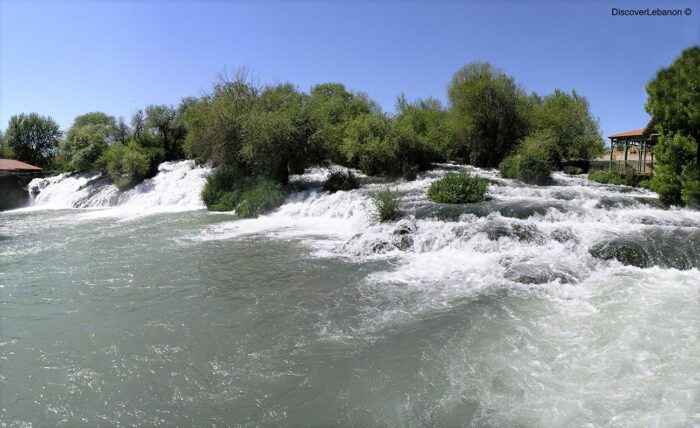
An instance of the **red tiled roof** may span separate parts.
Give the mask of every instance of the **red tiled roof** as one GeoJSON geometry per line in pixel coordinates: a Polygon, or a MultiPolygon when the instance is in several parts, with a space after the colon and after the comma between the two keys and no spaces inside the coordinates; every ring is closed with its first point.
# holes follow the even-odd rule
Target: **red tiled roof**
{"type": "Polygon", "coordinates": [[[11,171],[15,171],[19,170],[20,171],[24,170],[25,171],[41,171],[42,169],[38,167],[22,162],[16,160],[8,159],[0,159],[0,170],[11,171]]]}
{"type": "Polygon", "coordinates": [[[651,118],[647,125],[643,128],[624,132],[615,134],[608,136],[608,138],[614,138],[635,137],[639,137],[648,136],[651,134],[656,133],[655,126],[655,119],[651,118]]]}
{"type": "Polygon", "coordinates": [[[644,132],[645,128],[640,129],[614,134],[609,136],[608,138],[632,137],[642,137],[644,132]]]}

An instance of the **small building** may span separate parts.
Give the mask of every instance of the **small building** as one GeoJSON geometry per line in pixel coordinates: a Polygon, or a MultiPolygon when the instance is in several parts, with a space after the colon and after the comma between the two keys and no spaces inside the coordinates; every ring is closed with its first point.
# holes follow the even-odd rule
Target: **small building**
{"type": "Polygon", "coordinates": [[[29,174],[34,174],[39,173],[43,170],[38,167],[19,161],[11,159],[0,159],[0,175],[4,175],[29,174]]]}
{"type": "Polygon", "coordinates": [[[18,208],[25,205],[29,202],[29,195],[25,188],[28,181],[33,177],[42,172],[41,168],[20,161],[9,159],[0,159],[0,210],[18,208]]]}
{"type": "Polygon", "coordinates": [[[654,160],[653,149],[658,140],[659,134],[655,128],[655,121],[653,117],[644,128],[610,135],[611,148],[609,160],[608,169],[624,173],[628,167],[635,169],[636,173],[640,175],[649,175],[653,174],[653,162],[654,160]],[[634,159],[630,159],[630,155],[635,155],[634,159]]]}

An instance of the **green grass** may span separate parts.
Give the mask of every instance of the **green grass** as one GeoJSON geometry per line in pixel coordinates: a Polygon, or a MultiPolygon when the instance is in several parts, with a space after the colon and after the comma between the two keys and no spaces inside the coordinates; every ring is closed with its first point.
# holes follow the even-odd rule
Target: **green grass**
{"type": "Polygon", "coordinates": [[[487,180],[474,176],[466,172],[455,173],[450,171],[443,178],[433,182],[428,190],[427,195],[432,202],[457,204],[464,203],[474,203],[484,201],[487,188],[487,180]]]}
{"type": "Polygon", "coordinates": [[[285,194],[281,185],[272,181],[262,179],[242,192],[240,198],[240,203],[236,206],[235,211],[238,216],[247,218],[252,217],[256,217],[282,205],[286,199],[285,194]]]}
{"type": "Polygon", "coordinates": [[[398,202],[399,198],[397,193],[390,190],[388,186],[387,187],[371,196],[372,201],[374,205],[374,220],[378,222],[384,222],[396,220],[400,217],[400,212],[398,206],[398,202]]]}

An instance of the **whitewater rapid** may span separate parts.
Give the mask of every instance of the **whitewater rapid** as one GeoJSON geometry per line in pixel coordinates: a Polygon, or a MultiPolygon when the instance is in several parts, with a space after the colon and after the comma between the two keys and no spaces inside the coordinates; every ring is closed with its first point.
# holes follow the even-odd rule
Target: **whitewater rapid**
{"type": "Polygon", "coordinates": [[[76,174],[65,173],[57,176],[33,179],[27,186],[31,197],[29,209],[39,210],[46,209],[97,208],[106,210],[96,215],[128,216],[145,215],[162,212],[177,212],[202,209],[205,207],[201,199],[201,192],[207,178],[212,172],[212,168],[204,166],[196,166],[193,161],[186,161],[165,162],[159,165],[158,172],[153,178],[147,179],[127,191],[120,191],[104,174],[92,172],[76,174]]]}
{"type": "MultiPolygon", "coordinates": [[[[262,356],[246,349],[224,371],[221,361],[212,362],[214,377],[236,382],[241,360],[262,379],[274,378],[264,366],[282,358],[274,373],[284,372],[290,358],[302,367],[308,356],[293,350],[320,347],[319,357],[329,348],[361,353],[397,333],[408,345],[392,344],[390,355],[422,348],[417,371],[395,374],[412,378],[411,393],[398,388],[387,391],[395,401],[376,411],[388,415],[379,424],[451,425],[450,418],[466,414],[475,425],[580,426],[691,426],[700,424],[700,214],[692,209],[661,207],[654,192],[624,186],[604,185],[556,172],[551,186],[532,186],[499,177],[498,171],[444,164],[412,181],[386,181],[362,176],[362,188],[330,194],[321,189],[330,168],[315,168],[291,179],[291,192],[282,207],[256,219],[238,219],[234,216],[196,213],[207,218],[189,226],[187,218],[154,241],[189,255],[201,248],[215,247],[182,275],[205,271],[233,289],[231,301],[257,302],[244,310],[246,320],[275,302],[261,332],[244,330],[242,337],[270,338],[272,353],[262,356]],[[429,202],[424,194],[432,182],[450,171],[464,169],[488,179],[488,200],[480,204],[446,205],[429,202]],[[395,222],[375,224],[371,194],[387,186],[399,194],[403,217],[395,222]],[[264,284],[293,275],[308,259],[324,268],[304,272],[303,279],[289,285],[295,294],[281,286],[268,291],[264,284]],[[303,288],[303,283],[322,276],[327,265],[343,273],[320,294],[303,288]],[[273,314],[287,312],[304,317],[304,323],[288,327],[273,314]],[[217,258],[217,254],[237,245],[249,245],[246,254],[217,258]],[[277,345],[288,337],[291,353],[276,354],[277,345]],[[277,254],[277,244],[293,246],[292,255],[277,254]],[[247,259],[233,271],[226,270],[233,257],[247,259]],[[344,282],[350,271],[360,279],[344,282]],[[296,333],[310,329],[302,338],[296,333]],[[267,268],[254,264],[261,259],[267,268]]],[[[59,176],[35,182],[34,210],[70,208],[88,225],[94,215],[119,217],[202,209],[200,191],[211,169],[180,162],[163,164],[158,175],[124,194],[94,175],[59,176]]],[[[359,372],[349,376],[361,391],[371,391],[373,376],[396,383],[389,365],[377,374],[371,370],[385,360],[374,356],[367,363],[369,379],[359,372]]],[[[265,420],[278,425],[295,405],[286,403],[286,388],[274,403],[282,410],[265,420]]],[[[342,385],[330,393],[361,403],[365,393],[353,395],[342,385]]],[[[166,275],[155,260],[156,278],[166,275]]],[[[209,295],[207,290],[187,298],[209,295]]]]}

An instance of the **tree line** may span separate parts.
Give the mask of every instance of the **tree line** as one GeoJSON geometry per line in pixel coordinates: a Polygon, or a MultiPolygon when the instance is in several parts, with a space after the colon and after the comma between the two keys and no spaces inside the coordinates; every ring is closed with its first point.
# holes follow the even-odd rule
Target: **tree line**
{"type": "Polygon", "coordinates": [[[449,85],[447,106],[433,98],[409,100],[402,94],[397,96],[395,113],[384,112],[367,94],[349,90],[341,83],[322,83],[303,91],[291,84],[258,85],[244,69],[230,76],[223,75],[204,96],[183,98],[178,106],[152,105],[136,112],[129,122],[100,112],[93,112],[78,116],[68,130],[62,133],[54,120],[34,113],[12,116],[0,145],[0,156],[13,157],[55,171],[103,170],[123,189],[157,173],[157,164],[165,161],[189,158],[219,166],[217,183],[205,199],[208,205],[215,205],[227,198],[236,204],[243,190],[236,183],[264,183],[285,186],[290,174],[300,173],[309,166],[328,162],[359,169],[369,175],[401,176],[410,179],[436,162],[453,161],[484,167],[497,167],[509,156],[511,165],[517,163],[516,177],[528,181],[541,180],[537,173],[533,180],[527,172],[532,163],[547,174],[570,159],[587,159],[603,152],[603,141],[597,120],[592,116],[587,99],[576,92],[557,90],[545,96],[527,92],[509,75],[488,63],[469,63],[455,73],[449,85]]]}

